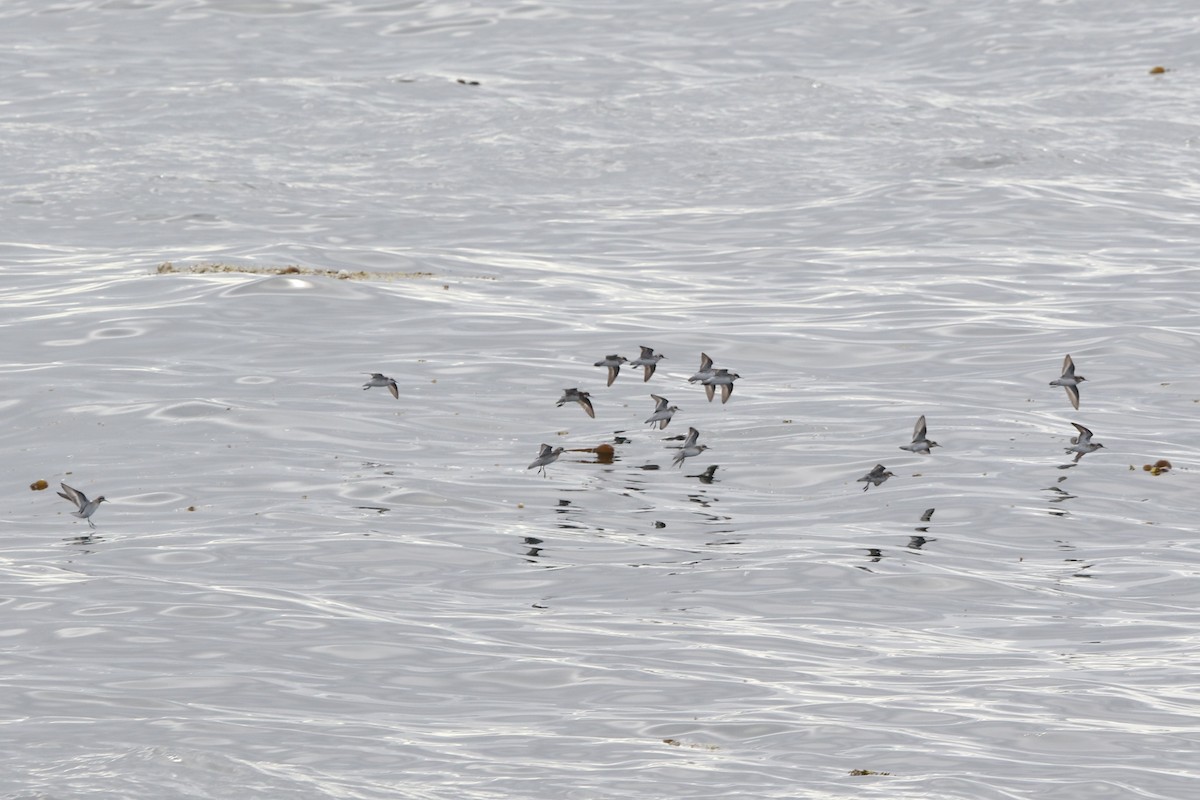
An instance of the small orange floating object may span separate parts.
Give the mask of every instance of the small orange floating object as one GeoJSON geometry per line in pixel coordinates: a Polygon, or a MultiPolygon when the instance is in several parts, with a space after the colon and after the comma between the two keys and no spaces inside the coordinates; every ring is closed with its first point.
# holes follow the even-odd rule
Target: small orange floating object
{"type": "Polygon", "coordinates": [[[40,479],[30,484],[30,489],[34,491],[40,491],[44,490],[48,488],[48,482],[42,479],[40,479]]]}
{"type": "Polygon", "coordinates": [[[1168,71],[1165,67],[1159,66],[1155,66],[1149,70],[1149,74],[1156,75],[1163,74],[1168,71]]]}
{"type": "Polygon", "coordinates": [[[571,452],[593,453],[597,456],[596,463],[608,464],[612,464],[615,453],[615,450],[611,444],[604,443],[593,448],[576,448],[571,450],[571,452]]]}
{"type": "Polygon", "coordinates": [[[1151,474],[1156,476],[1161,474],[1170,470],[1172,466],[1166,459],[1160,459],[1152,465],[1148,464],[1143,465],[1143,470],[1151,472],[1151,474]]]}

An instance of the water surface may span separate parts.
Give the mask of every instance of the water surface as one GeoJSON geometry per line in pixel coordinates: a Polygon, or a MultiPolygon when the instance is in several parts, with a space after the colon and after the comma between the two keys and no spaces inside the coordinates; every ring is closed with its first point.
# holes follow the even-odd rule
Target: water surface
{"type": "Polygon", "coordinates": [[[1183,798],[1197,781],[1195,453],[1196,355],[1194,11],[1186,4],[960,3],[902,7],[875,3],[237,3],[7,3],[0,12],[0,170],[6,190],[0,253],[8,485],[4,517],[4,797],[614,798],[618,797],[1183,798]],[[645,345],[668,355],[649,383],[627,367],[611,388],[593,361],[645,345]],[[687,381],[703,352],[743,376],[724,406],[687,381]],[[59,480],[106,498],[92,531],[53,493],[59,480]],[[1079,412],[1051,381],[1068,351],[1085,377],[1079,412]],[[673,469],[671,444],[691,425],[711,449],[673,469]],[[927,458],[900,450],[921,413],[940,446],[927,458]],[[1070,462],[1071,421],[1090,427],[1105,449],[1070,462]],[[645,426],[654,392],[682,408],[665,432],[645,426]],[[544,478],[525,468],[543,441],[568,448],[544,478]],[[597,419],[553,402],[572,385],[593,393],[597,419]],[[229,274],[158,274],[166,263],[245,266],[229,274]],[[359,386],[375,370],[398,378],[401,398],[359,386]],[[857,480],[879,462],[895,477],[865,492],[857,480]],[[1155,477],[1141,467],[1163,457],[1175,468],[1155,477]],[[345,281],[305,269],[372,273],[345,281]],[[586,450],[615,443],[611,464],[586,450]],[[719,464],[712,484],[690,477],[719,464]]]}

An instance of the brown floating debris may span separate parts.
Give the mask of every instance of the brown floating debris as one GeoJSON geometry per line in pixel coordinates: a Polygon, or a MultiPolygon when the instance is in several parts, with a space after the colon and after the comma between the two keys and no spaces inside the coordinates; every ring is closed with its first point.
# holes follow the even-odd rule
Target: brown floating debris
{"type": "Polygon", "coordinates": [[[34,491],[40,491],[44,490],[48,488],[48,483],[43,479],[39,479],[30,484],[30,489],[34,491]]]}
{"type": "Polygon", "coordinates": [[[693,749],[701,749],[711,751],[716,751],[720,749],[719,746],[712,744],[690,743],[684,742],[680,740],[672,738],[665,738],[661,740],[664,744],[676,747],[685,747],[693,749]]]}
{"type": "Polygon", "coordinates": [[[1147,471],[1156,476],[1166,472],[1170,470],[1172,466],[1168,460],[1160,459],[1152,465],[1148,464],[1143,464],[1143,470],[1147,471]]]}
{"type": "Polygon", "coordinates": [[[613,463],[615,452],[614,447],[610,444],[605,443],[592,448],[574,448],[570,452],[592,453],[596,455],[596,463],[607,464],[613,463]]]}
{"type": "Polygon", "coordinates": [[[176,266],[169,262],[163,262],[157,269],[157,274],[212,274],[216,273],[278,275],[299,275],[325,277],[343,280],[396,280],[434,277],[432,272],[376,272],[341,270],[301,267],[292,265],[284,266],[253,266],[210,263],[176,266]]]}

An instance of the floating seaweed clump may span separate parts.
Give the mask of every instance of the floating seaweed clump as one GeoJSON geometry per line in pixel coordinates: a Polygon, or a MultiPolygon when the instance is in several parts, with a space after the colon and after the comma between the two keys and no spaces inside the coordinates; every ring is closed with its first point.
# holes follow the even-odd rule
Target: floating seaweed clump
{"type": "Polygon", "coordinates": [[[393,280],[427,278],[434,277],[432,272],[376,272],[324,269],[293,266],[251,266],[216,263],[205,263],[190,265],[176,266],[169,262],[165,262],[157,268],[158,274],[196,274],[233,273],[271,275],[300,275],[325,277],[343,280],[393,280]]]}
{"type": "Polygon", "coordinates": [[[711,751],[716,751],[720,749],[719,746],[711,744],[688,743],[672,738],[665,738],[661,740],[665,744],[676,747],[685,747],[693,749],[701,749],[711,751]]]}
{"type": "Polygon", "coordinates": [[[1160,459],[1152,465],[1148,464],[1143,464],[1143,470],[1147,471],[1156,476],[1169,471],[1172,466],[1170,462],[1165,459],[1160,459]]]}

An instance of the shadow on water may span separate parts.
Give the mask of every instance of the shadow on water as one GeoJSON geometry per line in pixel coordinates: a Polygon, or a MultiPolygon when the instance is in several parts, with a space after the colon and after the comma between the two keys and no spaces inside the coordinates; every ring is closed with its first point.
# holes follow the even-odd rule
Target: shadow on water
{"type": "MultiPolygon", "coordinates": [[[[928,526],[919,526],[915,529],[919,535],[911,536],[907,546],[909,549],[918,550],[922,549],[926,543],[937,541],[937,539],[925,536],[924,534],[928,533],[928,526]]],[[[920,521],[924,523],[930,522],[935,511],[934,507],[923,511],[920,521]]]]}
{"type": "MultiPolygon", "coordinates": [[[[74,537],[66,537],[61,541],[68,546],[85,547],[106,542],[107,540],[102,534],[92,533],[74,537]]],[[[87,554],[95,551],[85,549],[78,552],[87,554]]]]}
{"type": "MultiPolygon", "coordinates": [[[[922,525],[915,528],[918,535],[910,536],[905,548],[914,551],[921,551],[926,544],[937,541],[936,538],[923,535],[928,533],[929,525],[922,525]]],[[[868,564],[875,564],[880,562],[885,558],[886,554],[882,548],[868,547],[866,553],[868,564]]],[[[922,514],[919,521],[923,523],[931,522],[935,508],[928,508],[922,514]]],[[[869,566],[861,565],[856,565],[857,569],[872,572],[869,566]]]]}

